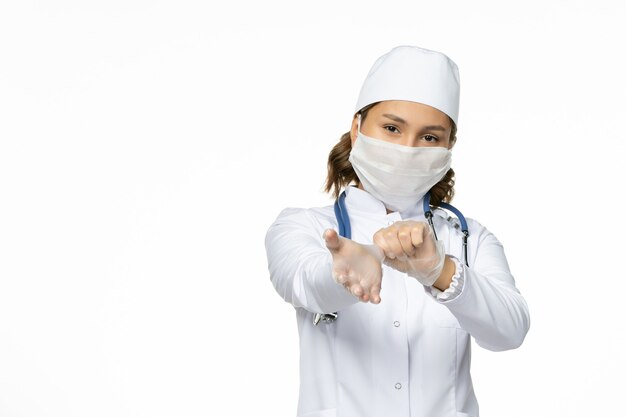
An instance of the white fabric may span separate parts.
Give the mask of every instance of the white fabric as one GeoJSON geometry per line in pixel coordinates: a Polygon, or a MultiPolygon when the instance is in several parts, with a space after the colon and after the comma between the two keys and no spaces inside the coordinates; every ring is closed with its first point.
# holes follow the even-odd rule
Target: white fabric
{"type": "Polygon", "coordinates": [[[360,120],[359,116],[357,137],[349,156],[349,161],[362,184],[365,190],[383,202],[391,211],[403,211],[413,206],[436,184],[445,176],[451,165],[451,151],[444,147],[415,147],[400,145],[364,135],[360,130],[360,120]]]}
{"type": "Polygon", "coordinates": [[[385,100],[403,100],[417,102],[431,106],[445,113],[458,125],[460,86],[460,79],[458,67],[452,60],[443,53],[414,46],[398,46],[377,59],[371,68],[361,88],[355,109],[355,113],[362,109],[366,105],[385,100]]]}
{"type": "Polygon", "coordinates": [[[449,300],[459,295],[462,291],[464,283],[464,272],[463,265],[455,256],[448,255],[452,260],[455,264],[455,273],[453,274],[452,281],[449,287],[443,291],[440,290],[435,287],[430,287],[431,294],[436,297],[438,301],[444,301],[449,300]]]}
{"type": "MultiPolygon", "coordinates": [[[[463,269],[464,279],[459,293],[445,301],[432,294],[432,287],[424,287],[415,280],[384,265],[380,304],[361,303],[331,277],[331,256],[322,239],[323,230],[337,227],[333,205],[313,208],[287,208],[282,211],[267,232],[265,241],[271,281],[280,296],[295,307],[300,340],[300,390],[298,416],[325,417],[435,416],[439,417],[478,416],[478,407],[470,375],[470,334],[478,345],[493,351],[513,349],[522,344],[530,324],[528,308],[511,275],[502,246],[495,236],[474,219],[467,218],[470,233],[468,258],[470,267],[463,269]],[[313,325],[313,318],[315,313],[339,312],[336,322],[313,325]]],[[[352,240],[371,245],[373,233],[395,221],[409,219],[424,220],[421,202],[403,212],[387,213],[383,203],[365,191],[354,187],[347,187],[345,200],[352,227],[352,240]]],[[[437,235],[445,245],[447,254],[462,259],[462,235],[446,221],[447,217],[434,210],[434,219],[437,235]]]]}

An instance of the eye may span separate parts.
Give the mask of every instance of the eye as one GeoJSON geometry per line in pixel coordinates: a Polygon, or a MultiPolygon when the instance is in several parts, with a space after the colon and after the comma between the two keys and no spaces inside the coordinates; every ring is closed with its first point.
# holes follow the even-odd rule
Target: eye
{"type": "Polygon", "coordinates": [[[392,133],[400,133],[400,132],[396,126],[392,125],[385,125],[383,128],[391,132],[392,133]]]}
{"type": "Polygon", "coordinates": [[[429,135],[425,135],[424,138],[426,141],[431,142],[437,141],[439,140],[436,136],[428,134],[429,135]]]}

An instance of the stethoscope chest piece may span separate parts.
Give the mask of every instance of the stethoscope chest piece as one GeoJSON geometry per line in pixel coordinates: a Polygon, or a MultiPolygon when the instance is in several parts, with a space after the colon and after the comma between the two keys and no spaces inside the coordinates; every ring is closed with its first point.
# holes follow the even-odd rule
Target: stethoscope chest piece
{"type": "Polygon", "coordinates": [[[333,322],[337,319],[338,315],[338,313],[334,312],[336,313],[328,313],[324,314],[318,313],[315,314],[313,322],[316,326],[318,325],[320,321],[324,321],[325,323],[329,323],[333,322]]]}

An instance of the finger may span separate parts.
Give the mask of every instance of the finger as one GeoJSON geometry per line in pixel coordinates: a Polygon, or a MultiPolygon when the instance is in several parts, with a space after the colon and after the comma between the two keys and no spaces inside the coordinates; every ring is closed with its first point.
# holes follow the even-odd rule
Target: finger
{"type": "Polygon", "coordinates": [[[413,247],[418,248],[421,246],[424,241],[425,230],[429,227],[423,223],[417,223],[411,227],[411,240],[413,247]]]}
{"type": "Polygon", "coordinates": [[[370,290],[370,298],[371,302],[375,304],[379,304],[381,300],[380,296],[380,292],[381,288],[378,284],[378,286],[373,286],[370,290]]]}
{"type": "Polygon", "coordinates": [[[411,231],[412,227],[402,227],[398,232],[398,239],[400,243],[402,250],[405,255],[410,257],[414,255],[415,251],[415,247],[414,247],[412,242],[411,231]]]}
{"type": "Polygon", "coordinates": [[[435,246],[436,244],[436,240],[431,228],[427,227],[424,234],[423,235],[424,241],[423,245],[430,251],[434,251],[435,246]]]}
{"type": "Polygon", "coordinates": [[[335,279],[339,284],[344,285],[347,281],[348,279],[346,274],[342,272],[338,273],[335,273],[335,279]]]}
{"type": "Polygon", "coordinates": [[[332,229],[326,229],[323,234],[323,237],[325,241],[326,247],[332,252],[337,251],[340,247],[340,242],[339,237],[336,231],[332,229]]]}
{"type": "Polygon", "coordinates": [[[362,294],[363,296],[363,290],[361,286],[357,283],[353,283],[350,287],[350,291],[353,295],[357,297],[361,297],[362,294]]]}
{"type": "Polygon", "coordinates": [[[375,233],[373,237],[373,243],[377,246],[382,250],[385,257],[388,257],[389,252],[389,247],[384,236],[384,233],[385,229],[381,229],[375,233]]]}
{"type": "Polygon", "coordinates": [[[388,247],[388,251],[387,256],[392,259],[404,257],[404,252],[398,236],[398,231],[397,227],[392,229],[387,229],[383,234],[388,247]]]}
{"type": "Polygon", "coordinates": [[[337,260],[333,260],[332,271],[333,278],[339,283],[343,285],[344,284],[349,281],[350,276],[350,268],[342,258],[337,260]]]}
{"type": "Polygon", "coordinates": [[[387,259],[395,259],[398,254],[402,252],[400,244],[397,241],[397,237],[395,233],[396,228],[392,227],[393,228],[384,228],[375,233],[373,238],[373,242],[382,249],[384,254],[387,259]],[[396,241],[394,248],[394,240],[396,241]],[[396,249],[400,247],[400,250],[396,249]]]}
{"type": "Polygon", "coordinates": [[[370,293],[370,289],[372,285],[375,281],[375,278],[372,272],[372,271],[367,270],[357,281],[363,292],[362,293],[363,295],[368,294],[370,293]]]}
{"type": "Polygon", "coordinates": [[[380,302],[380,296],[379,296],[381,285],[383,271],[382,267],[379,263],[376,269],[373,265],[362,277],[359,283],[363,290],[364,296],[361,297],[361,301],[370,301],[376,304],[380,302]]]}

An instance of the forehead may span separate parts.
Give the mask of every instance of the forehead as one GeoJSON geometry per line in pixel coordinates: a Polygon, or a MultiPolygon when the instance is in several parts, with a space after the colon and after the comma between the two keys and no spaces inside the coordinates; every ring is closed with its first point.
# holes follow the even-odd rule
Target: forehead
{"type": "Polygon", "coordinates": [[[369,113],[374,115],[381,116],[384,114],[390,114],[401,117],[410,123],[433,122],[437,122],[444,125],[444,126],[449,125],[449,117],[441,111],[431,106],[421,103],[399,100],[390,100],[386,101],[382,101],[371,108],[369,113]]]}

